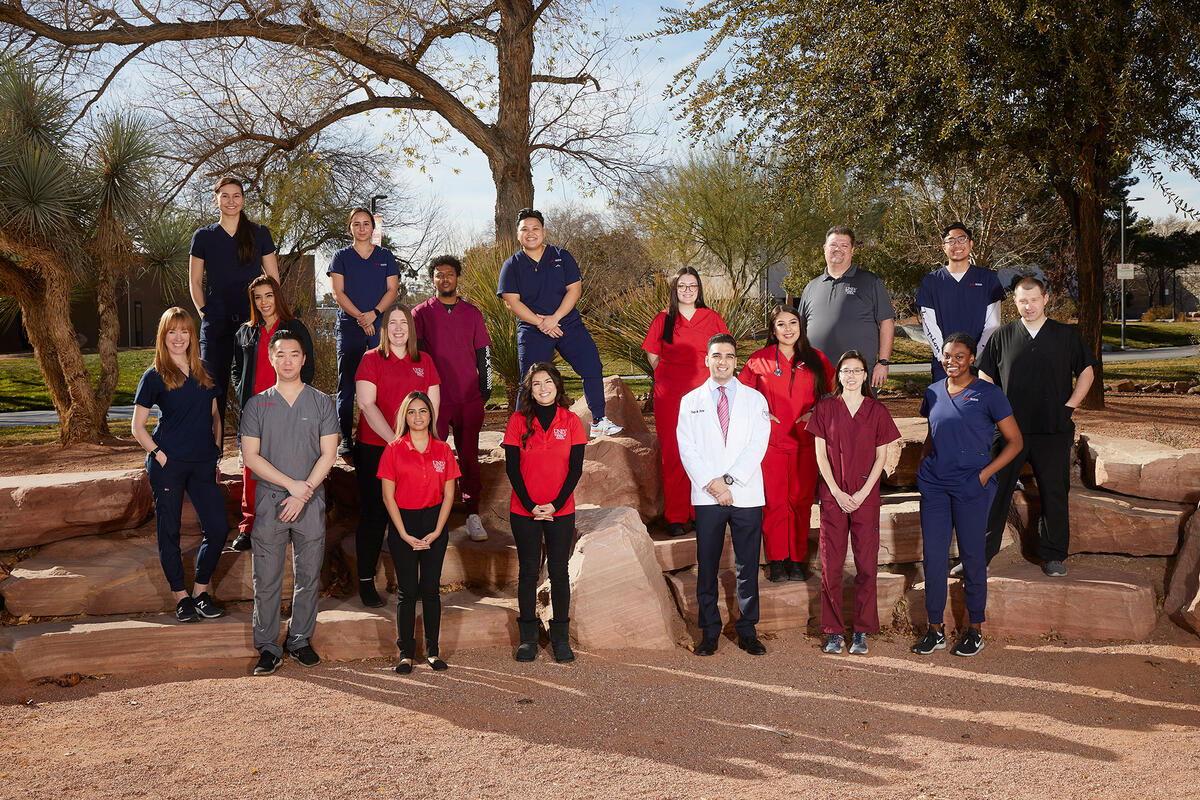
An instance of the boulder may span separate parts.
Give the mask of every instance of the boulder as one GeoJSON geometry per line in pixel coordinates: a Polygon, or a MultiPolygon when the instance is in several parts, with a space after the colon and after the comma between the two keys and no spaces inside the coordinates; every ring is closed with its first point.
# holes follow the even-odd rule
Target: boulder
{"type": "Polygon", "coordinates": [[[0,550],[10,550],[78,537],[137,527],[149,517],[153,509],[153,501],[145,469],[15,476],[0,478],[0,550]]]}
{"type": "MultiPolygon", "coordinates": [[[[654,553],[654,548],[647,529],[634,508],[581,509],[577,514],[577,541],[569,563],[572,638],[580,647],[590,650],[622,648],[673,649],[683,632],[675,606],[654,553]]],[[[548,623],[553,614],[549,604],[549,582],[539,593],[545,600],[539,614],[548,623]]]]}
{"type": "Polygon", "coordinates": [[[1174,382],[1172,389],[1175,394],[1186,394],[1188,390],[1192,387],[1192,383],[1190,381],[1183,380],[1174,382]]]}
{"type": "MultiPolygon", "coordinates": [[[[1181,528],[1194,508],[1186,504],[1126,497],[1084,488],[1072,489],[1069,495],[1069,510],[1071,531],[1069,553],[1115,553],[1139,556],[1174,554],[1178,548],[1181,528]]],[[[1030,487],[1027,491],[1014,493],[1013,505],[1025,539],[1030,543],[1029,552],[1034,554],[1040,510],[1040,496],[1030,487]]]]}
{"type": "Polygon", "coordinates": [[[902,437],[888,446],[882,482],[885,486],[900,487],[915,487],[917,470],[920,462],[923,445],[928,429],[927,421],[923,417],[897,418],[895,422],[902,437]]]}
{"type": "Polygon", "coordinates": [[[1079,446],[1085,483],[1091,487],[1136,497],[1193,504],[1200,500],[1200,449],[1177,449],[1141,440],[1111,437],[1094,434],[1080,435],[1079,446]]]}
{"type": "Polygon", "coordinates": [[[1196,600],[1200,595],[1200,513],[1194,513],[1185,525],[1181,544],[1169,579],[1163,611],[1177,621],[1186,624],[1194,631],[1200,635],[1200,626],[1195,616],[1197,609],[1196,600]]]}
{"type": "MultiPolygon", "coordinates": [[[[488,525],[489,539],[483,542],[471,542],[464,525],[451,529],[441,575],[441,585],[461,583],[474,588],[491,590],[516,584],[518,565],[514,539],[506,526],[488,525]]],[[[394,565],[385,543],[376,572],[376,587],[381,593],[388,591],[394,593],[396,585],[394,565]]],[[[356,569],[356,543],[353,534],[342,539],[340,545],[343,555],[352,572],[356,569]]]]}
{"type": "MultiPolygon", "coordinates": [[[[985,631],[989,634],[1024,635],[1058,635],[1071,638],[1145,640],[1154,629],[1156,622],[1155,594],[1149,581],[1141,575],[1068,562],[1068,576],[1057,578],[1045,577],[1039,566],[1026,562],[991,568],[989,573],[985,631]]],[[[965,629],[967,618],[962,580],[951,579],[945,619],[949,628],[965,629]]],[[[927,621],[924,603],[924,582],[915,585],[907,594],[909,617],[914,627],[923,628],[927,621]]]]}
{"type": "MultiPolygon", "coordinates": [[[[633,393],[619,376],[610,376],[604,379],[605,415],[616,424],[625,428],[620,435],[639,434],[649,434],[649,428],[642,413],[641,406],[633,393]]],[[[585,398],[581,396],[573,404],[569,410],[578,415],[586,430],[592,423],[593,419],[585,398]]]]}
{"type": "MultiPolygon", "coordinates": [[[[763,632],[799,629],[814,633],[820,632],[821,602],[821,576],[813,573],[807,581],[770,582],[759,578],[760,620],[756,630],[763,632]]],[[[694,569],[668,575],[668,581],[683,617],[694,630],[698,622],[698,605],[696,595],[697,578],[694,569]]],[[[880,571],[877,576],[877,599],[880,624],[885,627],[892,623],[894,607],[904,594],[905,578],[901,575],[880,571]]],[[[731,629],[738,616],[736,592],[736,574],[731,570],[722,570],[718,577],[718,609],[727,629],[731,629]]],[[[848,623],[853,615],[853,570],[844,577],[843,609],[848,623]]]]}

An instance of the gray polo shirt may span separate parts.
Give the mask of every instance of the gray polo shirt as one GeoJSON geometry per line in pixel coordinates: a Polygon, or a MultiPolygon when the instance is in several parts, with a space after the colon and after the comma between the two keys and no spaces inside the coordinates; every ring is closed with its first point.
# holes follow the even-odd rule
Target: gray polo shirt
{"type": "MultiPolygon", "coordinates": [[[[306,384],[291,406],[274,387],[252,396],[242,413],[239,432],[243,436],[258,438],[260,442],[260,453],[271,465],[294,480],[305,480],[321,456],[320,437],[339,433],[340,427],[332,397],[306,384]]],[[[286,491],[284,488],[260,479],[259,485],[275,491],[286,491]]],[[[322,485],[315,488],[314,494],[323,497],[324,489],[322,485]]]]}
{"type": "Polygon", "coordinates": [[[841,277],[835,279],[826,271],[805,286],[797,309],[805,320],[807,337],[811,345],[822,352],[835,364],[843,353],[852,349],[860,351],[867,360],[866,367],[868,371],[872,369],[878,354],[879,326],[882,321],[894,318],[895,314],[890,296],[882,280],[873,272],[852,265],[841,277]]]}

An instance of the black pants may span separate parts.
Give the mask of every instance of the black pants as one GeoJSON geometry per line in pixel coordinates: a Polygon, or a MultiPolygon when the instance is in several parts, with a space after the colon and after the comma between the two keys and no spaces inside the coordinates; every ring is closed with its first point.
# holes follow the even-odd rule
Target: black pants
{"type": "MultiPolygon", "coordinates": [[[[412,658],[415,654],[415,610],[418,596],[421,602],[426,658],[439,655],[440,611],[440,578],[448,540],[448,532],[444,531],[432,542],[429,550],[415,550],[401,538],[397,529],[389,522],[387,529],[389,548],[395,565],[398,587],[397,624],[397,643],[401,658],[412,658]]],[[[424,509],[400,510],[401,519],[409,536],[420,538],[432,532],[436,526],[441,507],[441,503],[424,509]]]]}
{"type": "Polygon", "coordinates": [[[551,602],[554,621],[563,622],[569,621],[570,590],[568,574],[568,564],[574,543],[575,525],[575,513],[556,517],[549,521],[540,520],[510,512],[510,527],[516,543],[519,564],[518,585],[519,619],[523,621],[536,620],[536,595],[543,554],[543,539],[545,544],[545,554],[551,586],[551,602]]]}
{"type": "Polygon", "coordinates": [[[735,556],[736,578],[736,591],[739,609],[739,619],[734,623],[739,636],[754,637],[759,619],[758,575],[760,549],[762,538],[762,507],[741,508],[733,506],[697,505],[695,509],[695,523],[697,547],[697,578],[698,624],[704,638],[718,638],[721,632],[722,625],[717,603],[718,593],[718,571],[723,551],[727,524],[735,556]]]}
{"type": "Polygon", "coordinates": [[[355,469],[360,498],[360,509],[358,525],[356,531],[356,556],[359,580],[374,579],[384,535],[389,524],[387,510],[383,503],[381,482],[376,476],[385,447],[359,442],[355,442],[355,469]]]}
{"type": "Polygon", "coordinates": [[[1013,493],[1024,464],[1028,461],[1032,467],[1040,496],[1041,512],[1039,521],[1038,554],[1043,561],[1064,560],[1069,552],[1069,490],[1070,450],[1074,435],[1073,426],[1071,432],[1052,434],[1024,434],[1022,452],[997,474],[998,483],[997,492],[989,514],[986,544],[986,557],[989,562],[999,551],[1013,493]]]}

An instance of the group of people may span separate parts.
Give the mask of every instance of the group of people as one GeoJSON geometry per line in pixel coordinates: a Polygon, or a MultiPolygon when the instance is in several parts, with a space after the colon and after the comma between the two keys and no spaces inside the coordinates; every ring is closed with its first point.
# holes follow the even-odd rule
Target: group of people
{"type": "MultiPolygon", "coordinates": [[[[384,605],[374,582],[384,541],[396,566],[398,674],[414,669],[416,602],[421,601],[425,660],[435,671],[449,668],[439,656],[440,578],[452,505],[463,501],[470,540],[487,540],[481,517],[478,440],[490,387],[489,340],[481,311],[457,294],[463,265],[453,256],[438,256],[427,265],[436,294],[413,309],[396,303],[400,270],[391,252],[370,242],[376,219],[359,207],[347,219],[352,244],[336,253],[329,268],[337,311],[337,400],[313,388],[313,338],[284,299],[271,233],[245,216],[242,183],[224,177],[213,190],[220,221],[196,231],[191,248],[191,292],[202,323],[177,306],[159,319],[154,363],[138,383],[132,432],[143,447],[154,500],[160,559],[182,623],[225,615],[208,590],[228,533],[218,470],[230,373],[241,411],[238,434],[245,486],[235,549],[253,552],[255,674],[273,674],[286,651],[303,667],[320,663],[312,644],[325,539],[324,480],[339,455],[355,466],[361,499],[355,546],[359,599],[368,608],[384,605]],[[202,530],[192,589],[188,591],[179,543],[184,493],[195,506],[202,530]],[[294,587],[287,638],[279,645],[281,590],[288,542],[292,543],[294,587]],[[160,410],[153,434],[145,428],[153,406],[160,410]]],[[[754,655],[766,652],[757,636],[759,547],[764,547],[769,581],[805,580],[810,510],[819,497],[822,616],[826,653],[842,652],[846,631],[842,608],[843,564],[850,546],[855,564],[851,653],[867,653],[866,637],[879,629],[875,588],[879,542],[880,482],[886,446],[900,434],[872,390],[886,381],[894,331],[891,299],[878,276],[853,264],[854,232],[837,226],[825,237],[826,272],[808,284],[797,306],[779,306],[771,313],[766,344],[738,370],[737,345],[720,316],[705,305],[700,274],[686,267],[672,277],[670,306],[656,317],[643,343],[654,369],[654,409],[661,446],[667,534],[696,531],[701,656],[715,653],[722,625],[716,605],[718,568],[728,527],[737,569],[738,645],[754,655]]],[[[982,647],[987,561],[996,553],[1021,463],[1031,461],[1043,496],[1042,551],[1048,575],[1065,574],[1067,459],[1071,436],[1070,412],[1091,385],[1091,357],[1073,329],[1045,319],[1045,285],[1027,277],[1014,290],[1022,320],[998,328],[1002,291],[993,273],[969,264],[970,232],[957,222],[943,234],[949,265],[925,278],[917,298],[938,373],[921,409],[931,422],[920,473],[929,631],[913,652],[945,648],[942,626],[950,536],[957,535],[971,625],[954,652],[971,656],[982,647]]],[[[521,386],[502,444],[512,491],[509,519],[519,560],[517,660],[532,661],[538,653],[537,580],[544,559],[551,581],[550,643],[556,661],[571,661],[568,562],[575,538],[574,498],[589,433],[574,413],[552,356],[560,354],[582,378],[593,437],[622,431],[606,416],[599,352],[576,307],[582,288],[578,264],[567,250],[547,245],[542,214],[525,208],[516,219],[519,250],[503,264],[496,292],[517,318],[521,386]]]]}

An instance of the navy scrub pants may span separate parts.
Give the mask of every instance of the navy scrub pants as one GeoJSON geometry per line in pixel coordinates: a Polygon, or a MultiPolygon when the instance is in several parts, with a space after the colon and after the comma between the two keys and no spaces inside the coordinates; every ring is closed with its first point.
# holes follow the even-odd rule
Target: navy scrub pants
{"type": "Polygon", "coordinates": [[[237,314],[221,316],[208,312],[201,321],[199,340],[201,358],[206,370],[215,383],[219,391],[217,399],[219,413],[223,423],[225,417],[231,368],[236,345],[235,334],[240,325],[246,321],[246,316],[237,314]]]}
{"type": "Polygon", "coordinates": [[[957,539],[959,557],[964,569],[964,592],[970,623],[977,625],[984,622],[987,594],[986,526],[990,508],[996,493],[997,482],[994,476],[985,487],[980,486],[977,476],[959,486],[948,486],[927,481],[918,476],[918,486],[921,496],[920,511],[923,545],[923,564],[925,580],[925,605],[930,624],[942,624],[947,600],[949,549],[952,535],[957,539]]]}
{"type": "Polygon", "coordinates": [[[362,358],[367,350],[379,346],[379,331],[369,338],[355,320],[343,318],[339,315],[336,331],[337,382],[336,409],[343,443],[349,444],[353,442],[353,415],[355,400],[355,376],[362,358]]]}
{"type": "Polygon", "coordinates": [[[698,622],[703,638],[716,639],[721,634],[722,626],[718,605],[718,572],[724,546],[726,525],[728,525],[735,558],[736,578],[736,593],[740,615],[733,625],[740,637],[754,637],[759,619],[758,575],[760,550],[762,538],[762,507],[739,508],[735,506],[697,505],[695,509],[695,524],[697,548],[697,584],[698,622]]]}
{"type": "Polygon", "coordinates": [[[190,498],[201,525],[202,541],[197,555],[194,583],[206,586],[210,581],[227,538],[228,528],[224,495],[216,480],[216,459],[199,462],[190,462],[168,457],[166,466],[160,466],[154,458],[147,456],[146,465],[154,502],[158,551],[163,571],[173,592],[186,591],[180,544],[181,513],[185,494],[190,498]]]}
{"type": "Polygon", "coordinates": [[[578,319],[574,322],[561,324],[563,337],[553,338],[544,334],[534,326],[521,322],[518,331],[518,351],[519,367],[522,380],[533,363],[552,361],[556,350],[582,379],[585,398],[595,423],[605,416],[605,404],[603,380],[603,369],[597,347],[582,320],[578,319]]]}

